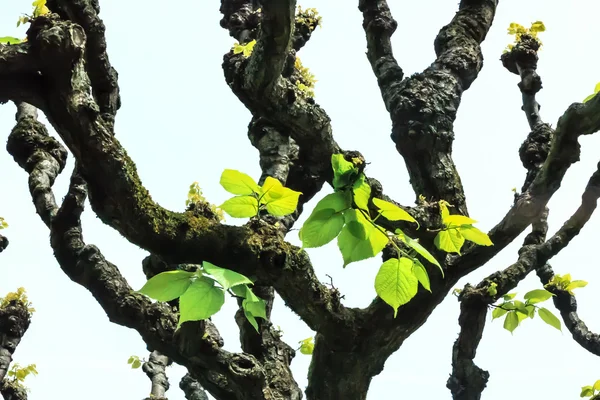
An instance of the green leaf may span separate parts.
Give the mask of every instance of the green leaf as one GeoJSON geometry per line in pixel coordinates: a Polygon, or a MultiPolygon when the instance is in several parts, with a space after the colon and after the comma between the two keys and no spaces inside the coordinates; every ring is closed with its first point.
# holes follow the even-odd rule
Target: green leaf
{"type": "Polygon", "coordinates": [[[512,334],[514,330],[515,330],[519,323],[518,317],[516,311],[511,311],[506,314],[506,315],[503,327],[507,330],[512,334]]]}
{"type": "Polygon", "coordinates": [[[497,283],[493,282],[490,282],[488,287],[487,292],[490,296],[496,296],[497,294],[497,283]]]}
{"type": "Polygon", "coordinates": [[[580,395],[581,398],[586,397],[590,397],[594,395],[594,389],[591,387],[593,386],[583,386],[580,395]]]}
{"type": "Polygon", "coordinates": [[[443,220],[447,218],[450,214],[449,213],[448,207],[449,203],[444,200],[441,200],[437,203],[439,204],[440,212],[442,219],[443,220]]]}
{"type": "Polygon", "coordinates": [[[21,39],[14,37],[8,36],[4,36],[6,37],[0,37],[0,44],[17,44],[22,43],[22,39],[21,39]]]}
{"type": "Polygon", "coordinates": [[[434,240],[434,244],[441,250],[445,251],[449,253],[458,253],[460,256],[460,250],[465,241],[464,237],[460,234],[458,230],[454,229],[448,230],[443,230],[438,233],[434,240]]]}
{"type": "Polygon", "coordinates": [[[242,302],[242,306],[244,314],[247,319],[258,333],[258,324],[255,317],[266,319],[266,304],[264,300],[260,299],[257,301],[248,301],[247,299],[242,302]]]}
{"type": "Polygon", "coordinates": [[[335,189],[341,189],[354,183],[356,179],[356,175],[358,174],[358,169],[354,165],[354,164],[345,160],[343,154],[332,154],[331,161],[334,174],[333,185],[335,189]]]}
{"type": "Polygon", "coordinates": [[[343,214],[339,213],[336,213],[334,209],[322,209],[311,215],[306,221],[299,232],[299,236],[303,247],[308,248],[313,248],[322,246],[328,243],[338,236],[343,227],[345,222],[343,214]]]}
{"type": "Polygon", "coordinates": [[[507,310],[515,310],[516,308],[515,304],[512,302],[505,302],[501,304],[501,307],[507,310]]]}
{"type": "Polygon", "coordinates": [[[359,177],[356,181],[353,186],[354,201],[358,208],[364,210],[368,212],[368,202],[370,198],[371,192],[371,188],[365,179],[365,175],[361,173],[359,177]]]}
{"type": "Polygon", "coordinates": [[[410,258],[403,257],[399,259],[393,258],[388,260],[383,263],[375,279],[375,289],[377,294],[380,298],[394,309],[394,317],[396,317],[398,307],[409,302],[416,294],[418,289],[418,278],[412,273],[413,262],[410,258]]]}
{"type": "Polygon", "coordinates": [[[470,241],[478,245],[487,246],[492,246],[493,244],[488,235],[477,228],[472,226],[463,226],[458,229],[460,233],[465,239],[470,241]]]}
{"type": "Polygon", "coordinates": [[[260,192],[260,188],[256,182],[248,175],[237,170],[225,169],[221,176],[220,183],[224,189],[230,193],[237,195],[249,195],[260,192]]]}
{"type": "Polygon", "coordinates": [[[342,254],[344,261],[344,267],[350,263],[370,258],[378,254],[385,246],[389,242],[389,238],[364,217],[359,211],[351,209],[344,213],[347,223],[342,229],[338,237],[338,246],[342,254]],[[364,235],[365,239],[361,239],[356,237],[358,227],[351,222],[359,223],[363,226],[365,233],[364,235]],[[349,225],[354,225],[356,228],[349,228],[349,225]]]}
{"type": "Polygon", "coordinates": [[[345,210],[350,208],[352,204],[352,195],[347,191],[340,191],[328,195],[319,201],[312,212],[312,215],[321,210],[331,209],[337,212],[341,212],[345,210]]]}
{"type": "Polygon", "coordinates": [[[596,93],[594,93],[590,95],[585,98],[582,102],[582,103],[586,103],[590,100],[596,96],[596,93]]]}
{"type": "Polygon", "coordinates": [[[314,342],[312,337],[299,341],[300,345],[300,352],[305,355],[310,355],[313,353],[314,349],[314,342]]]}
{"type": "Polygon", "coordinates": [[[400,240],[408,246],[415,250],[421,256],[431,263],[437,266],[440,270],[442,274],[442,278],[444,276],[444,272],[439,263],[432,254],[419,243],[418,240],[413,239],[404,234],[399,228],[395,232],[400,240]]]}
{"type": "Polygon", "coordinates": [[[594,383],[593,388],[596,391],[600,390],[600,380],[598,380],[594,383]]]}
{"type": "Polygon", "coordinates": [[[557,328],[555,329],[561,330],[561,323],[559,319],[550,311],[547,309],[543,307],[542,307],[538,309],[538,313],[541,319],[545,322],[551,326],[557,328]]]}
{"type": "Polygon", "coordinates": [[[414,258],[413,263],[412,271],[415,276],[419,282],[424,288],[430,292],[431,292],[430,286],[430,282],[428,274],[425,268],[422,263],[418,260],[414,258]]]}
{"type": "Polygon", "coordinates": [[[566,288],[567,291],[572,294],[572,290],[576,288],[581,288],[587,286],[588,282],[583,280],[574,280],[569,283],[566,288]]]}
{"type": "Polygon", "coordinates": [[[266,312],[266,303],[262,298],[257,301],[250,301],[247,299],[243,301],[243,305],[244,309],[248,311],[251,314],[256,317],[261,317],[259,318],[267,319],[266,312]]]}
{"type": "Polygon", "coordinates": [[[525,319],[529,317],[529,315],[527,314],[525,314],[519,311],[516,312],[516,313],[519,323],[525,319]]]}
{"type": "Polygon", "coordinates": [[[224,293],[222,289],[214,286],[214,280],[204,277],[195,280],[188,289],[180,298],[180,318],[178,326],[187,321],[194,321],[207,319],[219,311],[224,303],[224,293]]]}
{"type": "Polygon", "coordinates": [[[517,312],[522,314],[526,317],[529,316],[529,312],[526,307],[525,303],[522,302],[518,300],[515,300],[514,303],[515,307],[517,312]]]}
{"type": "Polygon", "coordinates": [[[276,179],[271,177],[267,177],[263,185],[262,190],[261,204],[265,204],[269,214],[276,216],[284,216],[293,213],[297,207],[299,197],[302,193],[285,187],[276,179]]]}
{"type": "Polygon", "coordinates": [[[492,314],[492,319],[500,318],[502,316],[508,312],[508,311],[502,308],[498,307],[497,307],[493,309],[492,314]]]}
{"type": "Polygon", "coordinates": [[[524,297],[528,304],[534,304],[539,303],[545,301],[549,299],[553,296],[553,294],[546,290],[542,289],[537,289],[526,293],[524,297]]]}
{"type": "Polygon", "coordinates": [[[147,281],[144,285],[138,292],[156,300],[165,302],[173,300],[184,294],[191,284],[194,273],[178,270],[168,271],[156,275],[147,281]]]}
{"type": "Polygon", "coordinates": [[[391,221],[395,221],[400,220],[417,223],[418,224],[416,220],[408,213],[399,207],[394,204],[378,198],[373,198],[373,204],[378,207],[382,216],[391,221]]]}
{"type": "Polygon", "coordinates": [[[355,220],[353,221],[349,221],[346,227],[349,232],[356,238],[360,240],[367,240],[370,232],[369,225],[361,223],[355,220]]]}
{"type": "Polygon", "coordinates": [[[447,217],[443,218],[442,222],[449,227],[456,227],[466,225],[471,225],[477,222],[477,221],[465,216],[461,215],[448,215],[447,217]]]}
{"type": "Polygon", "coordinates": [[[236,196],[226,201],[218,207],[220,208],[231,216],[235,218],[246,218],[255,216],[258,212],[258,200],[253,196],[236,196]]]}
{"type": "Polygon", "coordinates": [[[222,268],[215,265],[209,262],[204,261],[202,265],[205,272],[210,275],[221,285],[222,285],[224,290],[226,290],[234,286],[245,284],[251,284],[253,283],[250,279],[243,275],[231,270],[222,268]]]}
{"type": "Polygon", "coordinates": [[[536,307],[533,305],[526,305],[526,309],[528,312],[529,319],[530,318],[534,318],[536,311],[536,307]]]}
{"type": "Polygon", "coordinates": [[[139,359],[135,359],[132,364],[132,366],[131,364],[132,369],[136,369],[140,367],[142,363],[141,362],[139,359]]]}
{"type": "Polygon", "coordinates": [[[518,293],[509,293],[503,296],[503,300],[508,301],[512,300],[516,295],[518,293]]]}
{"type": "Polygon", "coordinates": [[[235,286],[231,288],[231,290],[235,295],[244,299],[246,299],[250,302],[258,302],[263,300],[259,298],[258,298],[246,284],[242,284],[242,285],[235,286]]]}

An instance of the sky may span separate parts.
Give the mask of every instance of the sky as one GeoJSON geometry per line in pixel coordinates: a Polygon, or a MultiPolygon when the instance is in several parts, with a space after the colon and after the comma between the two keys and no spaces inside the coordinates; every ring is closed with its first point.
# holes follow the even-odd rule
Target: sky
{"type": "MultiPolygon", "coordinates": [[[[220,26],[219,1],[134,2],[101,0],[101,16],[106,24],[109,58],[118,71],[123,104],[116,121],[117,136],[137,166],[141,179],[156,201],[169,209],[183,211],[189,185],[197,180],[209,202],[220,204],[229,197],[217,182],[225,168],[241,170],[259,179],[258,153],[246,139],[250,114],[226,86],[221,67],[222,57],[235,43],[220,26]]],[[[522,109],[517,77],[504,69],[498,57],[513,38],[505,33],[511,21],[527,26],[538,19],[546,24],[538,71],[545,87],[538,95],[543,120],[554,125],[567,107],[589,95],[600,78],[597,67],[600,57],[594,43],[600,35],[597,0],[574,0],[567,2],[541,0],[501,0],[492,30],[482,46],[485,60],[482,72],[469,90],[464,94],[455,126],[454,158],[464,185],[471,216],[479,221],[478,228],[487,231],[497,223],[512,204],[514,186],[520,189],[525,175],[517,150],[529,131],[522,109]]],[[[27,379],[31,400],[60,399],[141,399],[149,394],[150,382],[141,370],[131,370],[127,364],[129,355],[148,356],[138,332],[111,323],[87,290],[70,281],[55,262],[49,243],[49,233],[35,211],[27,189],[27,175],[5,151],[0,152],[0,214],[11,226],[4,232],[11,244],[0,256],[0,296],[24,285],[36,310],[30,327],[14,355],[19,364],[36,363],[39,375],[27,379]]],[[[415,200],[404,163],[390,139],[391,124],[365,53],[366,44],[357,0],[301,1],[303,7],[317,7],[324,21],[299,56],[317,79],[315,99],[330,115],[335,138],[345,150],[360,150],[369,163],[367,174],[382,181],[387,194],[408,206],[415,200]]],[[[524,321],[513,335],[502,328],[502,320],[487,323],[475,362],[491,374],[483,399],[527,398],[578,399],[580,388],[600,379],[600,360],[577,345],[564,327],[561,333],[537,318],[524,321]]],[[[458,333],[459,304],[451,294],[388,361],[382,373],[373,379],[368,400],[388,399],[395,392],[400,399],[452,398],[445,386],[449,374],[452,345],[458,333]]],[[[424,0],[410,2],[388,1],[399,26],[392,40],[396,57],[407,76],[425,69],[434,59],[433,40],[441,27],[452,20],[458,1],[424,0]]],[[[581,316],[592,330],[600,331],[600,315],[597,310],[600,274],[594,252],[600,219],[597,213],[567,248],[551,261],[555,272],[590,282],[576,293],[581,316]]],[[[319,278],[327,282],[330,274],[349,306],[366,307],[375,295],[373,283],[381,259],[377,258],[353,264],[345,269],[335,243],[308,251],[319,278]]],[[[148,253],[124,240],[111,228],[103,224],[88,207],[83,217],[84,240],[99,247],[108,260],[116,264],[135,290],[144,284],[141,261],[148,253]]],[[[554,233],[578,206],[581,194],[600,157],[600,134],[582,138],[581,161],[572,166],[550,203],[549,232],[554,233]]],[[[272,322],[282,328],[284,340],[293,346],[314,333],[280,301],[276,302],[272,322]]],[[[4,0],[0,17],[0,36],[25,37],[25,29],[14,27],[19,15],[30,12],[30,0],[4,0]]],[[[477,284],[482,278],[515,262],[523,235],[491,261],[456,285],[477,284]]],[[[239,351],[234,301],[230,298],[214,320],[224,337],[226,350],[239,351]]],[[[14,105],[0,106],[0,137],[5,141],[14,123],[14,105]]],[[[185,399],[177,384],[185,369],[174,365],[167,369],[172,388],[166,393],[171,400],[185,399]]],[[[298,382],[304,389],[310,357],[298,354],[291,365],[298,382]]],[[[65,195],[74,159],[70,156],[68,166],[54,186],[58,201],[65,195]]],[[[542,285],[534,274],[522,282],[515,291],[521,295],[542,285]]],[[[326,189],[308,205],[308,210],[332,189],[326,189]]],[[[296,230],[287,235],[290,242],[299,244],[296,230]]],[[[239,224],[245,221],[228,218],[227,223],[239,224]]]]}

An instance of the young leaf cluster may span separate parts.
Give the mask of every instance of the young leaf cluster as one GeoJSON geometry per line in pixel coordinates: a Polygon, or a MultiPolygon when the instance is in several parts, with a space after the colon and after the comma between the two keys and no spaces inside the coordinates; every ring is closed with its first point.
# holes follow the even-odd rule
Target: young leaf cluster
{"type": "Polygon", "coordinates": [[[321,27],[322,18],[319,14],[315,8],[308,8],[303,10],[301,6],[297,6],[296,16],[295,19],[296,23],[306,25],[310,30],[314,30],[317,26],[321,27]]]}
{"type": "Polygon", "coordinates": [[[132,369],[136,369],[140,367],[145,360],[139,358],[139,356],[133,355],[131,356],[130,356],[127,363],[130,364],[132,369]]]}
{"type": "Polygon", "coordinates": [[[549,325],[561,331],[561,322],[553,313],[546,308],[536,305],[551,298],[553,294],[543,289],[537,289],[529,292],[524,295],[524,302],[517,300],[513,300],[517,293],[511,293],[507,294],[502,297],[503,301],[501,304],[494,306],[492,313],[492,319],[496,319],[505,316],[503,327],[512,334],[522,321],[527,318],[534,318],[536,311],[541,319],[549,325]]]}
{"type": "Polygon", "coordinates": [[[253,40],[245,44],[241,44],[237,42],[233,46],[232,50],[234,54],[243,54],[244,57],[247,58],[252,54],[253,49],[256,44],[256,40],[253,40]]]}
{"type": "Polygon", "coordinates": [[[19,302],[26,306],[27,310],[30,314],[36,311],[32,306],[31,302],[29,302],[25,289],[23,287],[19,287],[16,292],[10,292],[5,296],[0,298],[0,308],[3,308],[7,306],[12,302],[19,302]]]}
{"type": "Polygon", "coordinates": [[[559,290],[566,291],[571,295],[574,295],[573,290],[577,288],[581,288],[587,286],[588,282],[583,280],[572,280],[570,274],[566,274],[563,276],[557,274],[544,286],[548,288],[554,287],[559,290]]]}
{"type": "Polygon", "coordinates": [[[583,386],[581,389],[580,397],[582,398],[589,397],[593,397],[595,400],[599,395],[600,397],[600,380],[597,380],[593,385],[589,386],[583,386]]]}
{"type": "Polygon", "coordinates": [[[307,355],[312,355],[315,346],[313,337],[309,337],[309,338],[302,340],[298,342],[300,345],[299,350],[302,354],[307,355]]]}
{"type": "Polygon", "coordinates": [[[296,86],[304,97],[308,97],[313,98],[315,94],[314,91],[315,84],[317,81],[315,77],[308,68],[303,66],[299,57],[296,57],[295,63],[295,67],[299,75],[299,79],[294,82],[296,86]]]}
{"type": "Polygon", "coordinates": [[[434,244],[439,249],[449,253],[459,253],[466,239],[478,245],[487,246],[493,245],[488,235],[473,226],[477,221],[462,215],[450,215],[448,208],[449,204],[445,201],[441,200],[439,206],[444,227],[437,235],[434,240],[434,244]]]}
{"type": "MultiPolygon", "coordinates": [[[[193,204],[204,203],[208,203],[203,195],[200,187],[198,182],[193,182],[190,186],[185,204],[187,208],[188,207],[193,204]]],[[[210,203],[210,207],[214,214],[218,217],[219,221],[223,221],[225,219],[224,217],[223,210],[210,203]]]]}
{"type": "Polygon", "coordinates": [[[375,289],[379,297],[393,308],[395,313],[400,305],[407,303],[416,294],[419,282],[425,289],[430,290],[429,279],[425,267],[416,256],[417,254],[441,269],[440,263],[417,241],[407,236],[398,228],[393,234],[375,222],[382,216],[391,221],[404,221],[418,223],[411,215],[394,204],[378,198],[371,199],[371,189],[359,167],[361,160],[347,161],[342,154],[333,154],[331,160],[334,176],[333,180],[334,192],[324,197],[317,205],[300,230],[299,236],[304,248],[313,248],[322,246],[337,238],[338,247],[342,255],[344,267],[351,263],[373,257],[380,253],[386,245],[390,244],[396,248],[398,256],[383,263],[375,280],[375,289]],[[376,218],[371,218],[369,207],[370,201],[377,210],[376,218]],[[406,245],[402,248],[397,245],[395,239],[406,245]]]}
{"type": "Polygon", "coordinates": [[[11,367],[7,372],[7,375],[9,379],[8,383],[18,387],[24,387],[23,383],[27,376],[32,375],[37,375],[38,373],[36,368],[36,364],[30,364],[22,368],[18,363],[14,363],[11,367]]]}
{"type": "Polygon", "coordinates": [[[586,103],[587,102],[596,96],[597,93],[600,92],[600,82],[598,83],[597,83],[594,89],[594,92],[585,98],[582,102],[582,103],[586,103]]]}
{"type": "Polygon", "coordinates": [[[189,272],[181,270],[168,271],[158,274],[150,279],[146,283],[138,292],[159,301],[167,302],[179,298],[179,309],[180,313],[178,328],[183,322],[208,319],[220,310],[225,300],[225,291],[229,291],[233,296],[243,299],[242,305],[245,316],[258,332],[258,325],[255,318],[266,318],[266,305],[265,301],[257,297],[248,286],[254,283],[249,278],[234,271],[218,267],[208,262],[204,261],[201,267],[195,272],[189,272]]]}
{"type": "Polygon", "coordinates": [[[0,217],[0,230],[3,229],[4,229],[8,228],[8,224],[5,220],[4,218],[0,217]]]}
{"type": "MultiPolygon", "coordinates": [[[[33,9],[32,15],[24,15],[20,17],[17,22],[17,26],[18,28],[21,24],[25,24],[29,22],[34,18],[50,13],[50,11],[46,5],[47,0],[34,0],[32,4],[33,9]]],[[[10,36],[5,36],[0,38],[0,45],[7,44],[18,44],[27,40],[14,37],[10,36]]]]}
{"type": "Polygon", "coordinates": [[[509,25],[508,32],[509,35],[514,35],[515,39],[513,44],[509,44],[505,52],[511,51],[517,43],[518,44],[521,40],[523,35],[528,35],[532,37],[538,41],[541,47],[542,43],[538,37],[538,33],[543,32],[546,30],[544,23],[541,21],[536,21],[531,24],[530,28],[526,28],[519,24],[514,22],[509,25]]]}
{"type": "Polygon", "coordinates": [[[296,209],[299,197],[302,193],[290,189],[285,187],[276,179],[268,176],[261,188],[250,176],[239,171],[227,169],[222,174],[220,182],[224,189],[237,196],[226,201],[218,207],[223,210],[231,216],[235,218],[244,218],[258,216],[259,212],[264,209],[270,214],[274,216],[284,216],[293,213],[296,209]]]}

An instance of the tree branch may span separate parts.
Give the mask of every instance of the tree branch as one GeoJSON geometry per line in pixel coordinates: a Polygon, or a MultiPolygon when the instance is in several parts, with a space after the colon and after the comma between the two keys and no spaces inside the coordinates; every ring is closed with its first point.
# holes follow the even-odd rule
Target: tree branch
{"type": "Polygon", "coordinates": [[[166,373],[166,367],[171,363],[168,357],[155,350],[150,353],[149,360],[142,365],[142,369],[151,381],[151,396],[145,400],[166,400],[166,392],[170,387],[166,373]]]}
{"type": "Polygon", "coordinates": [[[53,11],[58,11],[61,16],[79,25],[84,29],[87,38],[85,52],[86,66],[94,96],[104,119],[114,122],[114,117],[120,106],[120,98],[117,73],[110,63],[106,50],[105,25],[99,16],[100,10],[98,0],[48,0],[48,7],[53,11]]]}
{"type": "MultiPolygon", "coordinates": [[[[392,16],[386,0],[359,0],[359,9],[363,14],[363,27],[365,31],[367,39],[367,57],[371,65],[383,95],[392,94],[387,88],[391,85],[396,85],[402,81],[404,74],[401,68],[394,57],[391,42],[391,37],[397,27],[397,23],[392,16]]],[[[384,100],[387,106],[389,102],[384,100]]]]}
{"type": "Polygon", "coordinates": [[[0,381],[6,386],[6,375],[12,360],[12,356],[28,328],[31,321],[31,314],[29,313],[27,305],[20,301],[12,300],[0,306],[0,381]]]}
{"type": "Polygon", "coordinates": [[[261,0],[262,16],[258,38],[252,54],[248,61],[246,73],[245,86],[250,90],[258,95],[262,95],[271,91],[280,77],[291,46],[291,40],[295,22],[295,0],[261,0]]]}
{"type": "Polygon", "coordinates": [[[182,378],[179,385],[180,389],[184,392],[186,400],[209,400],[208,397],[200,384],[187,372],[182,378]]]}
{"type": "Polygon", "coordinates": [[[479,46],[491,26],[498,0],[462,0],[456,15],[450,23],[441,30],[435,41],[436,61],[422,73],[413,76],[403,81],[403,74],[393,56],[389,38],[397,26],[385,0],[361,0],[358,7],[363,13],[363,26],[366,32],[368,47],[368,58],[377,77],[384,102],[393,122],[392,138],[405,161],[416,196],[423,195],[428,199],[443,199],[454,205],[459,214],[468,215],[462,183],[451,157],[453,136],[453,125],[462,94],[474,81],[482,67],[483,57],[479,46]]]}
{"type": "MultiPolygon", "coordinates": [[[[567,291],[558,289],[551,286],[546,289],[555,294],[553,301],[555,306],[559,311],[562,318],[567,328],[572,335],[573,339],[586,350],[595,355],[600,356],[600,335],[589,330],[586,324],[579,316],[577,312],[577,303],[576,298],[567,291]]],[[[537,269],[537,273],[542,284],[546,285],[552,278],[555,274],[551,266],[547,264],[537,269]]]]}

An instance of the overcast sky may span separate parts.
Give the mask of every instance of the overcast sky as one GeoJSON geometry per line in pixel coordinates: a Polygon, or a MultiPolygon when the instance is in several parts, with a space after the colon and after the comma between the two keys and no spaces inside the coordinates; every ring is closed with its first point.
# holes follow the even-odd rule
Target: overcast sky
{"type": "MultiPolygon", "coordinates": [[[[118,71],[123,104],[115,123],[118,137],[136,163],[142,179],[156,201],[167,208],[183,211],[189,184],[198,180],[208,200],[218,205],[230,196],[217,184],[222,170],[230,167],[259,178],[258,154],[246,138],[250,114],[226,86],[221,68],[222,57],[235,42],[221,26],[218,0],[134,1],[100,0],[111,62],[118,71]]],[[[546,1],[501,0],[493,27],[483,45],[485,64],[480,76],[464,95],[455,126],[454,159],[460,171],[471,215],[486,232],[503,216],[512,203],[512,188],[521,186],[525,174],[517,150],[529,131],[521,106],[518,78],[502,68],[499,57],[512,38],[505,33],[510,21],[527,25],[541,19],[549,30],[540,35],[544,45],[540,54],[539,72],[545,86],[538,96],[544,121],[554,124],[570,103],[585,99],[600,79],[597,43],[600,33],[598,0],[546,1]]],[[[127,360],[130,355],[147,356],[144,343],[135,331],[112,324],[88,292],[64,276],[52,254],[46,228],[35,213],[27,187],[27,175],[5,151],[0,157],[0,215],[8,220],[10,245],[0,256],[0,296],[24,285],[37,311],[14,359],[21,364],[36,363],[40,375],[27,379],[31,400],[61,399],[65,400],[140,399],[148,395],[151,384],[142,371],[128,369],[127,360]]],[[[332,118],[335,138],[345,150],[360,150],[369,162],[368,173],[382,182],[388,195],[409,206],[414,198],[404,163],[389,137],[391,125],[365,54],[366,44],[357,0],[299,1],[303,7],[318,7],[324,22],[299,56],[317,77],[316,100],[332,118]]],[[[524,321],[513,335],[502,328],[502,321],[488,322],[475,362],[491,374],[483,399],[530,398],[564,399],[578,398],[580,387],[600,379],[600,360],[577,345],[564,327],[562,334],[537,318],[524,321]]],[[[449,374],[452,345],[458,332],[458,301],[449,295],[428,320],[386,363],[384,371],[373,380],[368,399],[450,399],[445,383],[449,374]]],[[[395,56],[407,75],[423,70],[434,58],[433,41],[439,29],[453,18],[458,1],[428,0],[405,2],[389,0],[399,27],[393,38],[395,56]]],[[[551,262],[556,272],[591,282],[576,293],[581,316],[592,330],[600,331],[599,299],[600,275],[596,253],[600,219],[596,213],[572,244],[551,262]]],[[[374,296],[373,281],[380,262],[379,258],[350,265],[344,271],[341,257],[334,243],[308,252],[321,280],[330,275],[350,306],[367,306],[374,296]]],[[[136,290],[145,283],[140,261],[148,254],[120,237],[116,232],[101,223],[88,208],[83,218],[85,241],[97,245],[108,259],[116,264],[136,290]]],[[[550,232],[554,232],[578,206],[581,194],[600,157],[600,135],[582,138],[582,160],[570,168],[559,192],[550,201],[550,232]]],[[[313,333],[279,301],[272,319],[284,331],[284,339],[293,346],[313,333]]],[[[14,27],[20,14],[31,12],[30,0],[4,0],[0,17],[0,35],[25,36],[25,29],[14,27]]],[[[515,261],[522,236],[496,258],[458,284],[473,283],[515,261]]],[[[239,349],[234,319],[235,303],[231,298],[215,319],[230,351],[239,349]]],[[[14,105],[0,106],[0,134],[6,139],[14,123],[14,105]]],[[[171,400],[185,399],[177,386],[184,371],[180,366],[167,369],[172,387],[167,394],[171,400]]],[[[305,388],[309,357],[299,354],[292,364],[298,383],[305,388]]],[[[65,195],[73,157],[54,187],[59,201],[65,195]]],[[[519,295],[541,286],[535,274],[517,286],[519,295]]],[[[291,232],[288,240],[298,244],[297,232],[291,232]]]]}

